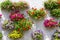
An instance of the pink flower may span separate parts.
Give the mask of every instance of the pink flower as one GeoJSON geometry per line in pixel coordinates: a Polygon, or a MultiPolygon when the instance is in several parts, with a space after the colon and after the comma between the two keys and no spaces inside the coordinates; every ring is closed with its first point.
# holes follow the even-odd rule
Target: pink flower
{"type": "Polygon", "coordinates": [[[14,21],[15,20],[19,20],[23,18],[24,18],[23,14],[17,13],[12,13],[14,14],[10,14],[10,19],[14,21]]]}
{"type": "Polygon", "coordinates": [[[0,19],[2,15],[3,14],[0,14],[0,19]]]}
{"type": "Polygon", "coordinates": [[[48,21],[48,19],[44,21],[44,26],[47,27],[55,27],[58,23],[53,19],[49,19],[48,21]]]}

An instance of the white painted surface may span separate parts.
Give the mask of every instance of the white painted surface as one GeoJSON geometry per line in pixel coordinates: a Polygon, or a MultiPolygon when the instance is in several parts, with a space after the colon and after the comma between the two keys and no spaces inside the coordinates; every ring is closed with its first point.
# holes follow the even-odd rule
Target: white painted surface
{"type": "MultiPolygon", "coordinates": [[[[51,40],[51,37],[54,32],[56,29],[50,29],[50,30],[45,28],[43,24],[44,20],[36,21],[35,21],[31,19],[34,23],[32,29],[30,30],[25,33],[23,38],[19,40],[32,40],[31,37],[31,32],[39,29],[43,31],[44,35],[43,33],[44,37],[44,40],[51,40]]],[[[45,0],[12,0],[13,2],[16,1],[16,2],[20,1],[24,1],[28,2],[28,3],[30,6],[30,8],[34,7],[40,9],[40,8],[44,8],[44,1],[47,1],[45,0]]],[[[8,17],[8,16],[10,12],[5,11],[1,11],[0,9],[0,13],[4,14],[3,15],[1,20],[0,21],[0,28],[1,28],[1,22],[2,24],[4,20],[9,18],[8,17]]],[[[3,35],[3,39],[1,40],[10,40],[7,36],[8,32],[7,32],[2,29],[0,29],[0,32],[1,31],[3,35]]],[[[26,12],[25,11],[21,13],[24,13],[24,16],[28,18],[29,17],[30,18],[26,12]]],[[[45,19],[48,18],[50,18],[50,15],[48,13],[45,19]]],[[[0,0],[1,3],[3,0],[0,0]]]]}

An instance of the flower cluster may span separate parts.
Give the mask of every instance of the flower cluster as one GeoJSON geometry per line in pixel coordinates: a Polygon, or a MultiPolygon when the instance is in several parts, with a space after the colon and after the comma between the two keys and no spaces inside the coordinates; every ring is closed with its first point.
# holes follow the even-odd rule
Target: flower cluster
{"type": "Polygon", "coordinates": [[[51,15],[54,17],[59,18],[60,16],[60,9],[54,9],[51,11],[51,15]]]}
{"type": "Polygon", "coordinates": [[[24,18],[24,15],[20,13],[18,13],[14,12],[16,13],[11,13],[10,15],[10,19],[13,21],[17,21],[24,18]]]}
{"type": "Polygon", "coordinates": [[[23,34],[15,30],[9,34],[8,37],[14,39],[18,39],[22,37],[23,35],[23,34]]]}
{"type": "Polygon", "coordinates": [[[32,18],[36,19],[40,19],[44,18],[46,14],[43,8],[39,10],[36,9],[38,8],[32,8],[32,9],[27,11],[27,12],[32,18]]]}
{"type": "Polygon", "coordinates": [[[20,31],[24,32],[22,31],[26,31],[30,29],[31,29],[32,25],[32,21],[31,21],[27,19],[23,19],[17,22],[14,22],[14,25],[16,30],[22,32],[20,31]]]}
{"type": "Polygon", "coordinates": [[[56,22],[53,18],[49,19],[46,19],[44,22],[44,26],[48,28],[52,28],[57,26],[58,24],[57,20],[56,22]]]}
{"type": "Polygon", "coordinates": [[[53,35],[53,36],[52,40],[60,40],[60,31],[58,29],[53,35]]]}
{"type": "Polygon", "coordinates": [[[9,20],[5,20],[3,24],[2,28],[8,30],[14,30],[16,28],[13,26],[13,22],[9,20]]]}
{"type": "Polygon", "coordinates": [[[42,31],[38,30],[34,32],[33,31],[32,36],[33,40],[42,40],[43,38],[42,31]]]}
{"type": "Polygon", "coordinates": [[[1,3],[1,9],[11,10],[12,5],[11,1],[7,0],[9,1],[5,1],[1,3]]]}
{"type": "Polygon", "coordinates": [[[57,2],[53,1],[49,1],[44,3],[45,8],[50,10],[58,8],[58,6],[57,2]]]}
{"type": "Polygon", "coordinates": [[[5,9],[10,11],[11,10],[18,10],[16,9],[20,10],[24,10],[30,7],[29,6],[26,2],[16,2],[12,3],[12,2],[8,0],[1,3],[1,9],[5,9]]]}

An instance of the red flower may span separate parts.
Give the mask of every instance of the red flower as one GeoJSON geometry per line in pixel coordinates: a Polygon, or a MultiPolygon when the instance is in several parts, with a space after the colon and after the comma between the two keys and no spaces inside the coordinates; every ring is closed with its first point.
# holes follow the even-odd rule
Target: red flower
{"type": "Polygon", "coordinates": [[[29,27],[28,25],[28,29],[31,29],[30,25],[29,27]]]}
{"type": "Polygon", "coordinates": [[[34,15],[34,12],[32,12],[32,15],[34,15]]]}
{"type": "Polygon", "coordinates": [[[18,28],[18,31],[20,31],[20,28],[18,28]]]}
{"type": "Polygon", "coordinates": [[[27,29],[23,27],[24,32],[25,30],[27,29]]]}

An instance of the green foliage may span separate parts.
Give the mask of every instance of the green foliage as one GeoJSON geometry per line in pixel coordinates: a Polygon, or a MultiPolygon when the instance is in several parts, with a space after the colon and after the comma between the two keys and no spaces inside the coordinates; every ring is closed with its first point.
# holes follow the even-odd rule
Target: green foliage
{"type": "Polygon", "coordinates": [[[58,36],[59,32],[56,32],[54,37],[52,38],[55,40],[60,40],[59,36],[58,38],[59,34],[58,36]]]}
{"type": "Polygon", "coordinates": [[[9,11],[12,10],[24,10],[30,7],[29,6],[26,2],[14,2],[14,3],[8,0],[7,0],[1,3],[1,9],[5,9],[9,11]]]}
{"type": "Polygon", "coordinates": [[[58,8],[59,5],[58,5],[56,1],[49,1],[44,3],[45,8],[50,10],[58,8]]]}
{"type": "Polygon", "coordinates": [[[12,2],[8,0],[1,3],[1,9],[11,10],[12,4],[12,2]]]}
{"type": "Polygon", "coordinates": [[[14,23],[15,29],[21,32],[31,29],[32,25],[32,22],[31,21],[26,19],[22,19],[22,20],[15,22],[14,23]]]}
{"type": "Polygon", "coordinates": [[[44,18],[46,14],[44,10],[38,10],[30,9],[32,10],[28,10],[28,14],[34,19],[38,19],[36,20],[44,18]]]}
{"type": "Polygon", "coordinates": [[[54,17],[59,18],[60,16],[60,9],[54,9],[51,11],[51,15],[54,17]]]}
{"type": "Polygon", "coordinates": [[[0,31],[0,40],[2,37],[2,33],[0,31]]]}

